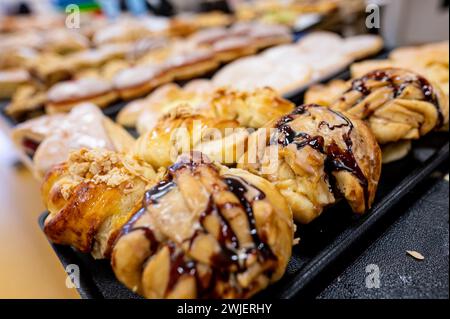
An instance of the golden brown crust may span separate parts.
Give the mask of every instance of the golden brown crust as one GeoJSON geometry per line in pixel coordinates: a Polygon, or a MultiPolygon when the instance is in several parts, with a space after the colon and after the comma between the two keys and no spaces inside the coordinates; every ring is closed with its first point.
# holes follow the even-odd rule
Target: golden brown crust
{"type": "Polygon", "coordinates": [[[384,144],[401,140],[417,139],[434,129],[440,128],[448,122],[448,99],[438,86],[433,84],[423,77],[413,72],[402,69],[392,68],[387,68],[370,72],[364,76],[353,80],[349,89],[345,92],[334,102],[329,106],[333,109],[341,111],[366,121],[380,144],[384,144]]]}
{"type": "Polygon", "coordinates": [[[306,93],[305,101],[309,103],[318,103],[366,121],[379,143],[384,144],[393,143],[405,140],[417,139],[434,129],[438,129],[447,124],[449,111],[448,98],[442,91],[439,86],[416,73],[405,69],[393,68],[382,68],[370,72],[360,77],[347,82],[339,81],[334,81],[327,85],[319,85],[312,88],[306,93]]]}
{"type": "Polygon", "coordinates": [[[110,151],[84,149],[71,154],[67,163],[56,166],[46,174],[42,188],[42,195],[49,212],[45,222],[44,232],[53,242],[61,244],[69,244],[83,252],[92,252],[97,259],[107,257],[113,239],[117,232],[128,220],[136,210],[137,202],[142,198],[145,188],[155,176],[152,168],[141,164],[131,158],[127,158],[110,151]]]}
{"type": "Polygon", "coordinates": [[[299,107],[290,114],[285,116],[257,131],[254,135],[250,137],[249,150],[239,162],[238,167],[248,170],[264,177],[273,182],[288,201],[293,211],[295,219],[302,223],[308,223],[321,214],[324,208],[334,203],[341,196],[347,200],[354,211],[358,213],[363,213],[369,209],[373,201],[381,170],[381,153],[378,145],[372,134],[363,122],[317,105],[305,105],[299,107]]]}
{"type": "Polygon", "coordinates": [[[215,133],[220,134],[219,139],[225,136],[226,128],[232,129],[239,126],[237,121],[217,118],[204,115],[196,112],[188,105],[181,105],[174,108],[157,120],[153,128],[145,133],[137,140],[135,145],[134,154],[146,161],[153,166],[157,168],[162,167],[166,167],[172,164],[180,154],[191,151],[205,140],[215,139],[218,137],[210,134],[215,133]]]}

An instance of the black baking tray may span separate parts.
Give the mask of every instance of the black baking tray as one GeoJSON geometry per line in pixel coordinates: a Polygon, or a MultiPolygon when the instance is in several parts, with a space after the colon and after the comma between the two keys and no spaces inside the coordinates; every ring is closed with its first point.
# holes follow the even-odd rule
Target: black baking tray
{"type": "MultiPolygon", "coordinates": [[[[258,294],[255,298],[282,298],[291,299],[300,297],[307,298],[312,298],[333,279],[336,269],[349,264],[356,256],[362,245],[364,247],[367,234],[375,231],[385,217],[404,213],[396,205],[431,174],[437,167],[449,161],[449,144],[448,133],[435,132],[414,143],[412,151],[403,159],[383,166],[381,178],[374,205],[371,210],[362,216],[353,214],[350,208],[343,202],[327,210],[318,218],[308,225],[298,225],[296,235],[300,237],[300,244],[295,246],[285,274],[280,281],[258,294]]],[[[89,255],[80,253],[69,247],[52,244],[53,248],[64,266],[75,264],[80,267],[80,286],[78,290],[82,298],[141,298],[116,281],[108,260],[95,260],[89,255]]],[[[38,222],[42,228],[47,213],[43,213],[38,222]]]]}

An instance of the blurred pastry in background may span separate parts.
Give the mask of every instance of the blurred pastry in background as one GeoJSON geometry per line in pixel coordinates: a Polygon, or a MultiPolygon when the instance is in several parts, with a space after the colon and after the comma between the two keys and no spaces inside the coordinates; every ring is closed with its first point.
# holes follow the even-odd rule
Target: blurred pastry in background
{"type": "Polygon", "coordinates": [[[110,119],[104,116],[98,107],[92,104],[85,103],[74,107],[70,113],[66,114],[59,113],[50,115],[45,115],[25,122],[14,128],[11,135],[14,143],[18,149],[28,156],[24,161],[37,178],[42,178],[49,169],[53,166],[67,160],[68,155],[72,151],[84,148],[94,149],[99,148],[123,152],[129,151],[135,140],[120,126],[116,124],[110,119]]]}
{"type": "Polygon", "coordinates": [[[149,93],[160,85],[170,82],[173,78],[173,74],[164,67],[163,66],[149,65],[140,65],[124,69],[118,72],[112,79],[112,83],[122,99],[127,100],[143,96],[149,93]]]}
{"type": "Polygon", "coordinates": [[[9,69],[7,70],[0,70],[0,99],[4,99],[11,98],[15,92],[20,86],[30,82],[31,80],[30,74],[24,69],[9,69]]]}
{"type": "MultiPolygon", "coordinates": [[[[319,80],[342,70],[355,60],[375,53],[383,48],[383,40],[377,36],[369,35],[352,37],[345,39],[336,34],[329,32],[314,32],[307,35],[294,44],[282,45],[266,50],[260,54],[253,56],[239,59],[225,66],[214,75],[212,80],[215,86],[229,86],[236,89],[247,90],[263,87],[271,87],[279,93],[288,95],[304,87],[310,82],[319,80]]],[[[245,24],[235,27],[236,34],[247,33],[245,24]]]]}
{"type": "Polygon", "coordinates": [[[11,102],[6,106],[5,110],[6,114],[19,121],[24,118],[31,118],[35,115],[40,115],[43,113],[44,109],[47,99],[47,93],[45,87],[41,84],[35,81],[31,83],[25,84],[19,86],[12,97],[11,102]]]}
{"type": "Polygon", "coordinates": [[[51,87],[47,94],[47,102],[45,108],[47,113],[51,114],[61,112],[69,112],[73,107],[82,102],[89,102],[96,105],[101,108],[106,107],[118,99],[118,95],[111,84],[109,82],[96,78],[87,77],[81,79],[70,81],[61,82],[51,87]]]}

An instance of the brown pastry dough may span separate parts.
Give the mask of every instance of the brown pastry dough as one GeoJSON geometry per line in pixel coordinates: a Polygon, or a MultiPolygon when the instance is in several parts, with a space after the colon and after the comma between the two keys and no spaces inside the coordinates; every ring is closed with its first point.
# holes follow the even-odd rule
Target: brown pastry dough
{"type": "Polygon", "coordinates": [[[363,122],[346,116],[333,110],[315,105],[304,105],[296,108],[291,114],[284,116],[254,133],[249,144],[249,150],[243,158],[239,160],[238,167],[245,169],[262,176],[273,182],[287,200],[291,207],[296,220],[302,223],[308,223],[320,215],[324,208],[335,203],[338,198],[343,197],[356,213],[363,213],[370,208],[374,198],[381,170],[381,153],[378,145],[373,135],[363,122]]]}
{"type": "Polygon", "coordinates": [[[168,171],[167,175],[153,187],[149,187],[152,178],[144,178],[141,172],[147,169],[136,169],[140,163],[109,152],[82,151],[73,154],[68,162],[53,169],[47,176],[42,188],[43,197],[50,213],[46,220],[44,231],[53,242],[70,245],[84,252],[90,252],[97,258],[111,257],[112,267],[118,279],[132,290],[148,298],[248,298],[283,276],[290,255],[293,239],[292,215],[286,201],[268,181],[244,171],[233,169],[220,169],[199,153],[183,156],[168,171]]]}
{"type": "Polygon", "coordinates": [[[46,91],[44,86],[38,83],[34,82],[33,83],[21,85],[17,89],[12,97],[11,103],[9,103],[5,109],[5,112],[10,116],[18,120],[28,116],[32,117],[33,113],[36,112],[43,111],[44,106],[47,100],[47,96],[46,91]]]}
{"type": "Polygon", "coordinates": [[[0,70],[0,99],[11,98],[14,94],[18,87],[31,81],[30,76],[26,70],[22,69],[12,69],[10,70],[0,70]]]}
{"type": "Polygon", "coordinates": [[[76,66],[68,59],[64,57],[54,53],[46,52],[48,53],[42,53],[31,59],[27,65],[27,67],[30,73],[42,82],[49,86],[61,81],[65,80],[70,79],[76,66]]]}
{"type": "Polygon", "coordinates": [[[440,128],[448,122],[448,99],[438,86],[433,84],[423,77],[413,72],[402,69],[388,68],[373,71],[360,78],[355,79],[348,84],[348,89],[342,95],[329,105],[332,109],[341,111],[366,121],[380,144],[385,144],[402,140],[417,139],[434,129],[440,128]]]}

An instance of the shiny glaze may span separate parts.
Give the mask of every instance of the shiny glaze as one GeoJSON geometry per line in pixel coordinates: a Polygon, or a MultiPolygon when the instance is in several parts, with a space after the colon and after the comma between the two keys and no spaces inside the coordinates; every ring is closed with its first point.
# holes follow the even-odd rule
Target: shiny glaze
{"type": "Polygon", "coordinates": [[[395,75],[395,70],[386,69],[388,70],[376,70],[369,73],[363,77],[352,81],[351,88],[346,93],[355,90],[361,93],[363,96],[357,103],[359,103],[367,96],[372,93],[372,90],[367,87],[367,82],[370,80],[389,83],[387,84],[393,91],[393,97],[396,98],[401,95],[407,86],[411,85],[415,85],[423,92],[424,100],[434,105],[438,114],[438,118],[437,127],[442,126],[444,119],[439,103],[438,99],[432,85],[423,77],[419,75],[411,73],[412,77],[406,80],[400,86],[394,82],[399,80],[399,76],[395,75]]]}
{"type": "MultiPolygon", "coordinates": [[[[247,217],[250,233],[254,242],[254,247],[244,249],[240,248],[238,239],[227,219],[222,215],[221,210],[227,205],[237,205],[232,203],[225,203],[223,207],[217,206],[211,194],[207,206],[200,216],[199,221],[201,228],[194,232],[193,236],[186,240],[190,247],[200,234],[208,234],[203,224],[207,216],[213,214],[219,219],[220,231],[217,240],[221,248],[220,252],[213,255],[210,260],[210,272],[202,277],[197,270],[197,262],[189,258],[175,243],[168,241],[162,246],[148,227],[134,227],[135,222],[146,212],[148,206],[157,204],[176,184],[173,176],[178,170],[187,169],[192,171],[201,165],[208,165],[216,170],[204,156],[198,156],[198,160],[186,159],[182,159],[168,169],[167,177],[157,184],[145,193],[142,206],[123,228],[121,236],[136,230],[143,230],[146,237],[151,243],[151,250],[152,254],[163,247],[168,247],[170,255],[170,261],[169,280],[166,289],[166,294],[173,290],[181,276],[186,275],[193,276],[197,284],[197,294],[199,298],[208,297],[220,297],[215,295],[214,287],[218,281],[229,281],[230,271],[239,272],[246,270],[242,263],[249,254],[256,254],[261,262],[277,259],[263,238],[258,235],[255,218],[253,212],[252,205],[254,201],[264,199],[265,195],[261,190],[239,178],[231,177],[222,178],[228,188],[238,199],[247,217]],[[257,190],[257,195],[249,201],[246,197],[249,186],[257,190]]],[[[266,275],[271,276],[271,270],[267,270],[266,275]]]]}
{"type": "MultiPolygon", "coordinates": [[[[351,133],[354,127],[351,121],[343,115],[330,109],[333,113],[343,120],[343,124],[332,125],[324,120],[319,123],[319,130],[322,126],[326,126],[330,130],[348,128],[346,132],[341,136],[347,148],[341,149],[334,141],[326,146],[322,135],[312,136],[303,132],[296,132],[289,126],[289,122],[293,121],[296,117],[292,114],[304,114],[307,109],[311,107],[320,107],[316,105],[302,105],[297,113],[293,113],[282,118],[276,125],[278,132],[278,144],[286,147],[291,144],[295,145],[298,150],[304,147],[309,146],[322,154],[326,155],[325,164],[325,171],[329,179],[330,183],[335,183],[331,173],[339,171],[347,171],[357,178],[364,192],[366,210],[368,209],[369,199],[368,180],[359,166],[353,153],[353,143],[351,139],[351,133]]],[[[330,185],[330,189],[335,189],[334,185],[330,185]]]]}

